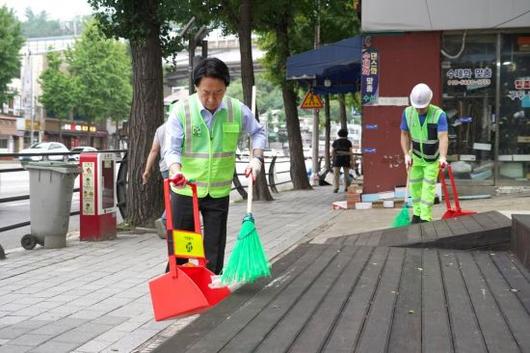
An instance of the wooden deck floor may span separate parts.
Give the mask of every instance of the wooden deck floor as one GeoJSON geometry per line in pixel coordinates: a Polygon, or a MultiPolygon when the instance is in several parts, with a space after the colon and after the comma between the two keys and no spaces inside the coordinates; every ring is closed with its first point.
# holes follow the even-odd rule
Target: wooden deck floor
{"type": "Polygon", "coordinates": [[[301,245],[278,261],[273,267],[274,277],[239,289],[221,304],[201,316],[158,348],[154,352],[347,352],[376,353],[381,352],[426,353],[449,352],[473,353],[478,352],[530,352],[530,272],[509,252],[502,251],[464,250],[377,246],[375,239],[381,242],[385,239],[385,230],[378,235],[346,237],[334,243],[301,245]]]}

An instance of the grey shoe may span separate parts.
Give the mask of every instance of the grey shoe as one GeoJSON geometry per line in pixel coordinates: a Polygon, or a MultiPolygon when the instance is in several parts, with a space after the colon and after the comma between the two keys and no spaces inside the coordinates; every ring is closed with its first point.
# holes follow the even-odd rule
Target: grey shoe
{"type": "Polygon", "coordinates": [[[167,231],[162,219],[158,219],[153,223],[155,223],[155,227],[157,231],[157,233],[161,239],[166,239],[167,233],[167,231]]]}

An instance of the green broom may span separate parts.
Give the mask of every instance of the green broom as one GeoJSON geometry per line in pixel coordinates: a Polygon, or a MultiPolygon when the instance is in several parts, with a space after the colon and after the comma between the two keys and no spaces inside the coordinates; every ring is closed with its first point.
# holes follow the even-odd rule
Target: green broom
{"type": "Polygon", "coordinates": [[[403,207],[400,211],[395,217],[392,224],[392,228],[396,228],[410,225],[410,216],[408,208],[408,199],[409,177],[409,173],[407,169],[407,177],[406,188],[403,207]]]}
{"type": "Polygon", "coordinates": [[[247,212],[243,220],[241,229],[227,265],[224,268],[221,277],[221,282],[226,285],[237,283],[253,282],[261,277],[270,276],[270,265],[268,261],[255,226],[254,218],[251,211],[253,190],[253,177],[251,173],[249,179],[247,205],[247,212]]]}

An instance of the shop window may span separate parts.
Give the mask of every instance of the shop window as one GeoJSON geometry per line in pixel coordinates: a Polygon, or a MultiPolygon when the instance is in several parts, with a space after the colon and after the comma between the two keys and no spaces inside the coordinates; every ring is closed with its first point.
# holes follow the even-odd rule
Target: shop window
{"type": "Polygon", "coordinates": [[[8,140],[6,139],[0,139],[0,149],[7,149],[8,147],[8,140]]]}
{"type": "Polygon", "coordinates": [[[494,154],[494,134],[496,51],[496,35],[474,35],[452,34],[443,36],[443,50],[441,60],[442,70],[443,94],[442,109],[447,113],[449,141],[448,159],[451,163],[456,177],[462,179],[468,179],[480,181],[493,180],[494,154]]]}
{"type": "Polygon", "coordinates": [[[499,141],[499,178],[520,181],[530,181],[530,33],[525,34],[508,34],[502,36],[501,63],[501,100],[499,126],[500,130],[499,141]]]}

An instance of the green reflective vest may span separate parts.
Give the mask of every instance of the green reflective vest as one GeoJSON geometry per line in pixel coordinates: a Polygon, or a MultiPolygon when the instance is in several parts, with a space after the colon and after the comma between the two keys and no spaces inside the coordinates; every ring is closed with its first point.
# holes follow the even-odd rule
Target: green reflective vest
{"type": "Polygon", "coordinates": [[[438,160],[439,156],[439,143],[437,130],[439,117],[444,111],[440,108],[431,104],[428,108],[426,118],[423,125],[420,124],[419,115],[414,107],[407,107],[405,111],[406,119],[412,142],[413,159],[419,159],[425,162],[434,162],[438,160]]]}
{"type": "MultiPolygon", "coordinates": [[[[197,184],[198,196],[203,197],[209,195],[214,198],[226,197],[230,194],[232,181],[235,168],[235,155],[241,129],[241,104],[238,100],[225,96],[223,101],[226,108],[218,111],[213,119],[211,129],[208,128],[200,112],[201,106],[197,95],[193,94],[187,100],[177,103],[173,108],[181,122],[184,133],[181,161],[181,170],[188,180],[192,180],[197,184]]],[[[182,189],[172,189],[179,195],[192,196],[191,188],[187,187],[182,189]]]]}

